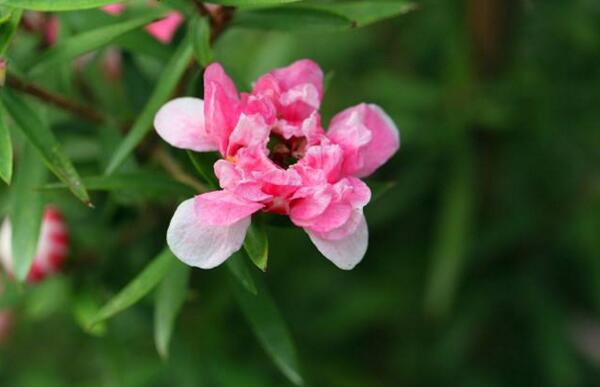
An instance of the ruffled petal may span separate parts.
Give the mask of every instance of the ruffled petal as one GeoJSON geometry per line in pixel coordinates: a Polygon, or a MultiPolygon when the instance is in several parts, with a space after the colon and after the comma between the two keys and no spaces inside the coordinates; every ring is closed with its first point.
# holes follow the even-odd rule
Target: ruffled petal
{"type": "Polygon", "coordinates": [[[366,252],[368,245],[368,227],[362,211],[356,211],[347,224],[340,228],[327,233],[318,233],[305,229],[313,243],[322,254],[339,268],[345,270],[350,270],[356,266],[363,258],[366,252]],[[351,233],[346,233],[348,228],[353,229],[351,233]]]}
{"type": "Polygon", "coordinates": [[[261,209],[264,205],[242,199],[228,191],[214,191],[199,195],[194,198],[194,206],[196,214],[203,224],[210,226],[226,226],[231,225],[261,209]]]}
{"type": "Polygon", "coordinates": [[[363,177],[370,175],[383,164],[399,149],[400,143],[399,131],[387,114],[377,105],[369,104],[362,104],[349,108],[340,113],[333,118],[327,136],[334,142],[340,145],[344,151],[344,165],[343,172],[348,175],[363,177]]]}
{"type": "Polygon", "coordinates": [[[188,97],[184,97],[175,99],[165,104],[158,112],[155,117],[154,124],[157,133],[168,143],[176,147],[184,149],[189,149],[200,152],[207,151],[215,151],[219,149],[215,139],[207,133],[205,125],[204,114],[204,104],[201,99],[188,97]]]}
{"type": "Polygon", "coordinates": [[[191,198],[181,203],[175,212],[167,232],[167,242],[174,255],[187,265],[204,269],[209,269],[219,265],[235,252],[241,248],[251,221],[250,216],[240,219],[234,223],[226,226],[220,226],[208,225],[202,221],[201,215],[195,209],[195,199],[191,198]]]}

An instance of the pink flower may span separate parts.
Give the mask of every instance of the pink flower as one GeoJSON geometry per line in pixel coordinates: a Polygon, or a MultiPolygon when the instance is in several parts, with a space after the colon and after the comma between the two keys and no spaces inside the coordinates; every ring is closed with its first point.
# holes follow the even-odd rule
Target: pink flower
{"type": "MultiPolygon", "coordinates": [[[[29,282],[38,282],[60,269],[67,253],[68,243],[68,234],[65,222],[60,212],[54,207],[48,206],[44,211],[38,244],[37,250],[29,273],[27,278],[29,282]]],[[[8,273],[12,275],[13,259],[11,250],[11,224],[7,217],[0,228],[0,261],[8,273]]]]}
{"type": "Polygon", "coordinates": [[[182,203],[176,210],[167,233],[167,241],[174,254],[187,265],[210,269],[220,264],[241,247],[253,213],[260,211],[288,215],[294,224],[304,229],[320,252],[341,269],[351,269],[364,257],[368,242],[368,230],[362,209],[370,200],[370,189],[359,178],[371,174],[394,154],[400,146],[399,132],[389,117],[377,105],[361,104],[343,111],[332,119],[329,131],[323,130],[318,110],[323,94],[321,69],[311,60],[300,60],[287,67],[274,70],[258,79],[251,93],[238,93],[236,87],[219,64],[210,64],[204,74],[204,100],[187,97],[175,99],[164,105],[156,115],[154,125],[159,135],[173,146],[200,152],[217,151],[224,157],[215,163],[214,170],[222,189],[199,195],[182,203]]]}
{"type": "MultiPolygon", "coordinates": [[[[167,14],[167,16],[162,19],[147,25],[145,29],[155,38],[162,43],[166,44],[170,43],[177,29],[184,21],[182,14],[176,11],[172,11],[167,14]]],[[[119,16],[125,9],[127,5],[120,3],[114,3],[116,4],[110,4],[100,8],[111,15],[119,16]]]]}

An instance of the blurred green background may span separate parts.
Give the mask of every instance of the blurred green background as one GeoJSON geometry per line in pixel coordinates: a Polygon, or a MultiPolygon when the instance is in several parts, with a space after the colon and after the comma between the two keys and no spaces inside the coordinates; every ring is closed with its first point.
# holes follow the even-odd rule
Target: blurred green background
{"type": "MultiPolygon", "coordinates": [[[[244,90],[261,73],[303,57],[317,60],[330,79],[323,104],[324,123],[345,107],[365,101],[379,104],[390,114],[401,131],[402,149],[368,183],[386,190],[365,209],[370,227],[370,248],[363,262],[350,272],[341,271],[319,255],[301,229],[269,227],[271,249],[266,281],[294,337],[307,386],[595,386],[600,384],[600,2],[594,0],[480,0],[446,1],[423,0],[416,11],[356,31],[294,34],[231,28],[216,42],[215,55],[244,90]]],[[[72,234],[72,252],[64,274],[29,289],[14,308],[15,318],[12,334],[0,347],[0,386],[283,386],[288,385],[257,342],[235,303],[226,268],[192,272],[190,292],[175,327],[170,358],[163,362],[154,350],[152,296],[111,320],[92,336],[78,324],[88,310],[95,310],[134,277],[164,245],[165,230],[175,206],[186,196],[140,197],[139,192],[95,193],[96,210],[87,210],[66,193],[50,194],[65,212],[72,234]]],[[[94,62],[74,81],[69,66],[47,84],[72,95],[83,95],[104,111],[124,119],[135,118],[165,61],[158,57],[125,51],[123,83],[99,80],[99,64],[94,62]]],[[[109,128],[96,128],[58,112],[50,112],[61,142],[84,176],[99,174],[113,151],[119,132],[109,128]]],[[[35,37],[22,36],[20,57],[34,56],[35,37]]],[[[65,34],[83,29],[74,15],[64,14],[65,34]]],[[[192,174],[186,153],[164,146],[192,174]]],[[[202,95],[199,72],[186,94],[202,95]]],[[[154,160],[142,155],[138,164],[159,169],[154,160]]],[[[5,201],[7,189],[2,184],[0,196],[5,201]]],[[[125,169],[138,168],[131,159],[125,169]]]]}

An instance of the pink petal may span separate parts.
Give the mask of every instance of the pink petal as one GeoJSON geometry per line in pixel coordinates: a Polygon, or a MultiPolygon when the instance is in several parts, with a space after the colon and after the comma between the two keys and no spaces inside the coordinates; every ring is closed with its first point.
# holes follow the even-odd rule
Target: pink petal
{"type": "Polygon", "coordinates": [[[318,103],[322,99],[323,93],[323,73],[319,66],[313,61],[307,59],[303,59],[297,61],[286,67],[273,70],[270,73],[280,84],[282,92],[286,92],[299,86],[302,88],[307,84],[313,86],[317,93],[318,103]]]}
{"type": "Polygon", "coordinates": [[[145,29],[154,37],[161,42],[166,44],[170,43],[177,29],[183,21],[183,16],[178,12],[174,11],[169,13],[166,17],[162,19],[147,25],[145,29]]]}
{"type": "Polygon", "coordinates": [[[230,134],[237,124],[240,114],[240,103],[236,88],[233,82],[226,74],[221,65],[217,63],[213,63],[207,67],[204,73],[204,93],[205,101],[204,110],[206,121],[206,129],[208,133],[215,137],[219,145],[219,149],[225,156],[227,148],[230,134]]]}
{"type": "Polygon", "coordinates": [[[345,270],[351,270],[361,261],[365,254],[368,246],[368,227],[362,211],[357,211],[352,217],[349,226],[345,224],[344,228],[351,226],[355,229],[350,233],[340,238],[337,238],[340,230],[334,230],[328,234],[318,233],[305,229],[311,240],[317,248],[326,258],[332,262],[339,268],[345,270]]]}
{"type": "Polygon", "coordinates": [[[238,149],[245,147],[251,147],[266,148],[269,139],[270,129],[266,124],[263,118],[260,114],[256,114],[249,116],[242,114],[236,126],[230,136],[227,154],[230,155],[235,155],[238,149]]]}
{"type": "Polygon", "coordinates": [[[60,22],[57,16],[49,16],[46,23],[45,30],[45,36],[47,44],[50,46],[54,45],[57,42],[60,28],[60,22]]]}
{"type": "Polygon", "coordinates": [[[341,148],[336,144],[324,144],[322,145],[309,147],[304,156],[299,163],[301,166],[310,168],[308,170],[314,170],[313,174],[318,171],[323,173],[324,180],[329,183],[333,183],[337,181],[340,175],[343,159],[343,153],[341,148]]]}
{"type": "Polygon", "coordinates": [[[205,125],[204,114],[204,104],[201,99],[188,97],[183,97],[172,100],[164,105],[155,116],[154,125],[157,132],[166,142],[178,148],[195,150],[201,152],[218,150],[218,146],[215,139],[207,134],[205,125]]]}
{"type": "Polygon", "coordinates": [[[231,225],[261,209],[264,205],[260,203],[251,202],[240,198],[227,191],[213,191],[194,197],[194,204],[197,217],[202,223],[208,226],[227,226],[231,225]]]}
{"type": "Polygon", "coordinates": [[[399,131],[390,118],[377,105],[369,104],[361,104],[354,107],[349,108],[340,113],[333,118],[327,136],[334,142],[340,145],[344,151],[344,164],[343,173],[360,177],[368,176],[387,161],[398,149],[400,145],[399,131]]]}
{"type": "Polygon", "coordinates": [[[122,13],[126,6],[124,4],[120,3],[114,3],[116,4],[111,4],[101,7],[101,9],[110,14],[115,15],[119,15],[122,13]]]}
{"type": "Polygon", "coordinates": [[[179,205],[172,219],[167,232],[167,242],[174,255],[183,262],[190,266],[208,269],[218,266],[234,253],[240,249],[244,241],[247,229],[250,224],[250,216],[243,218],[232,224],[224,226],[207,225],[195,210],[195,197],[185,201],[179,205]]]}

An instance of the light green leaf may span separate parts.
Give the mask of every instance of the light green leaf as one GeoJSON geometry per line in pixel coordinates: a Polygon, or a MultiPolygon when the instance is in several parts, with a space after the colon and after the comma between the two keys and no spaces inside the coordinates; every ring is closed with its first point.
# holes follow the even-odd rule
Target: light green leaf
{"type": "Polygon", "coordinates": [[[143,110],[139,114],[131,129],[116,150],[111,159],[104,174],[112,174],[125,160],[152,127],[154,116],[159,109],[167,100],[173,91],[191,59],[193,54],[192,47],[188,39],[184,39],[165,67],[160,78],[157,83],[153,92],[143,110]]]}
{"type": "Polygon", "coordinates": [[[0,0],[0,5],[4,5],[19,8],[41,11],[66,11],[96,8],[110,4],[115,3],[115,0],[0,0]]]}
{"type": "Polygon", "coordinates": [[[198,153],[191,151],[186,151],[193,165],[196,170],[203,178],[204,182],[209,188],[214,190],[219,189],[219,185],[214,172],[213,165],[217,159],[214,154],[207,152],[198,153]]]}
{"type": "MultiPolygon", "coordinates": [[[[195,191],[187,186],[174,180],[168,176],[161,173],[146,171],[118,174],[108,176],[104,175],[100,176],[86,177],[82,178],[82,180],[88,190],[93,191],[120,191],[120,190],[144,193],[153,193],[169,195],[175,194],[188,195],[193,194],[195,191]]],[[[63,183],[52,183],[44,185],[43,189],[63,189],[68,187],[63,183]]]]}
{"type": "Polygon", "coordinates": [[[290,7],[281,7],[279,8],[273,8],[238,12],[233,23],[234,26],[257,29],[288,31],[313,31],[317,32],[342,30],[350,28],[352,24],[350,20],[338,14],[325,10],[308,8],[290,7]]]}
{"type": "Polygon", "coordinates": [[[1,96],[5,107],[28,140],[40,153],[49,169],[62,181],[68,186],[70,190],[76,197],[87,205],[91,205],[89,196],[86,189],[73,165],[63,151],[57,139],[46,123],[35,111],[20,98],[8,90],[3,90],[1,96]]]}
{"type": "Polygon", "coordinates": [[[252,222],[248,229],[244,243],[244,247],[248,255],[254,264],[262,271],[266,271],[268,256],[268,238],[265,227],[265,223],[259,215],[254,215],[252,218],[252,222]]]}
{"type": "Polygon", "coordinates": [[[21,10],[10,10],[8,15],[8,19],[4,21],[0,24],[0,56],[4,55],[12,40],[19,24],[23,11],[21,10]]]}
{"type": "Polygon", "coordinates": [[[32,72],[39,71],[52,65],[63,64],[68,62],[83,54],[93,51],[106,46],[120,37],[127,33],[145,25],[162,15],[164,11],[155,10],[146,13],[142,16],[125,21],[121,21],[105,26],[81,33],[58,43],[37,58],[31,69],[32,72]]]}
{"type": "Polygon", "coordinates": [[[184,303],[188,288],[190,272],[190,267],[178,262],[172,268],[165,278],[162,281],[157,291],[154,318],[154,334],[155,344],[158,352],[163,359],[168,358],[169,345],[172,334],[175,321],[178,314],[184,303]]]}
{"type": "Polygon", "coordinates": [[[195,55],[198,62],[201,66],[206,67],[212,60],[212,52],[210,44],[211,30],[209,22],[207,17],[202,17],[197,16],[193,20],[190,27],[190,32],[195,55]]]}
{"type": "Polygon", "coordinates": [[[255,276],[255,281],[258,291],[258,295],[253,295],[245,289],[237,281],[233,281],[234,293],[243,313],[247,319],[254,333],[269,356],[285,376],[293,383],[297,385],[302,385],[303,381],[299,368],[297,353],[289,332],[287,327],[267,289],[262,279],[255,276]]]}
{"type": "Polygon", "coordinates": [[[135,278],[111,300],[101,308],[97,315],[91,320],[90,327],[112,317],[118,313],[130,307],[147,294],[165,277],[177,261],[168,248],[166,248],[135,278]]]}
{"type": "Polygon", "coordinates": [[[30,146],[25,146],[16,170],[9,215],[11,221],[12,231],[11,239],[13,263],[13,271],[18,281],[24,281],[29,273],[37,248],[43,213],[44,203],[41,193],[34,189],[46,179],[46,169],[38,153],[30,146]]]}
{"type": "Polygon", "coordinates": [[[90,290],[83,289],[85,290],[78,290],[74,301],[72,305],[72,310],[74,318],[80,327],[87,333],[94,336],[102,336],[106,333],[107,327],[105,322],[98,323],[93,326],[89,325],[95,315],[99,312],[100,306],[96,299],[93,295],[90,290]]]}
{"type": "Polygon", "coordinates": [[[225,263],[228,268],[232,274],[240,283],[244,288],[252,294],[255,295],[257,294],[257,290],[249,268],[246,262],[246,258],[243,253],[238,251],[228,258],[225,263]]]}
{"type": "Polygon", "coordinates": [[[0,178],[8,184],[10,184],[12,176],[13,162],[13,152],[9,129],[6,124],[5,112],[3,107],[0,102],[0,178]]]}
{"type": "Polygon", "coordinates": [[[404,14],[417,8],[415,3],[411,1],[401,0],[394,0],[392,1],[362,1],[330,2],[315,1],[306,3],[299,4],[298,7],[314,9],[325,10],[343,16],[352,22],[352,27],[362,27],[385,19],[404,14]]]}

